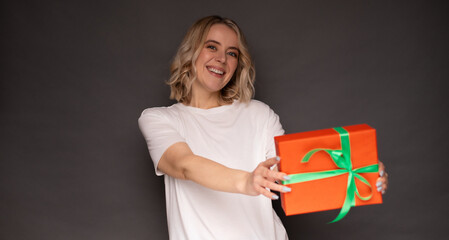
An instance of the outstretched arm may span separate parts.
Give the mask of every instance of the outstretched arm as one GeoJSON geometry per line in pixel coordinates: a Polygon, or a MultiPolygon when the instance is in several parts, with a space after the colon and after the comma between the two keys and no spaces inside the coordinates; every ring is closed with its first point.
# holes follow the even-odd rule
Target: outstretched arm
{"type": "Polygon", "coordinates": [[[278,199],[277,195],[267,190],[267,188],[275,191],[284,192],[290,192],[289,188],[274,182],[276,181],[285,180],[286,174],[279,172],[270,170],[270,167],[277,163],[276,159],[272,158],[260,163],[252,172],[229,168],[212,160],[194,154],[185,142],[178,142],[169,147],[164,153],[161,158],[158,165],[158,169],[168,175],[179,179],[190,180],[208,188],[220,191],[245,194],[255,196],[261,194],[271,199],[278,199]]]}

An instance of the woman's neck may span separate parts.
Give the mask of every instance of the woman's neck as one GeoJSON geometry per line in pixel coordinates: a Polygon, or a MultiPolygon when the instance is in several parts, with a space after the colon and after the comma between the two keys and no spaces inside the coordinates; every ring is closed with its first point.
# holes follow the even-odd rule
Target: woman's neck
{"type": "Polygon", "coordinates": [[[200,97],[193,95],[189,103],[185,105],[187,105],[193,107],[204,109],[208,109],[216,107],[223,105],[223,103],[221,103],[220,98],[219,99],[218,95],[213,95],[205,97],[200,97]]]}

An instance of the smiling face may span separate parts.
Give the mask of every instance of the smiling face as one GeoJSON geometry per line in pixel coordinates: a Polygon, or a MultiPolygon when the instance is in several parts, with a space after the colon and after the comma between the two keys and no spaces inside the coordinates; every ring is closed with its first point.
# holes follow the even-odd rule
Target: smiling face
{"type": "Polygon", "coordinates": [[[219,92],[231,79],[238,65],[238,57],[239,53],[238,46],[238,37],[234,30],[223,24],[216,24],[211,26],[201,50],[201,51],[195,63],[197,79],[193,84],[192,89],[193,98],[201,97],[219,96],[219,92]]]}

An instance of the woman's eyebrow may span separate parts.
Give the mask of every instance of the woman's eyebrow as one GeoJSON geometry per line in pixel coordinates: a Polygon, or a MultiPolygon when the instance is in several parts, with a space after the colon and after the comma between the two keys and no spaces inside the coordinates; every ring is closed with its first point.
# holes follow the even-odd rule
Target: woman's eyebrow
{"type": "MultiPolygon", "coordinates": [[[[221,43],[215,40],[209,40],[205,41],[205,45],[206,44],[211,42],[221,46],[221,43]]],[[[237,47],[232,46],[227,49],[232,49],[240,52],[239,48],[237,47]]]]}
{"type": "Polygon", "coordinates": [[[221,43],[217,41],[213,40],[208,40],[204,43],[210,43],[211,42],[215,43],[219,45],[221,45],[221,43]]]}

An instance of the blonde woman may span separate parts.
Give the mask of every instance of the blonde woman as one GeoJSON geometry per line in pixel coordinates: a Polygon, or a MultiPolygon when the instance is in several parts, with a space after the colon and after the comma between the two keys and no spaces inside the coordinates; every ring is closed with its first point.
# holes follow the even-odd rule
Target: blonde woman
{"type": "MultiPolygon", "coordinates": [[[[144,110],[139,120],[139,126],[146,140],[150,154],[155,166],[156,175],[164,175],[168,224],[170,239],[288,239],[285,228],[272,208],[271,199],[278,199],[277,195],[270,191],[289,192],[290,188],[275,183],[288,177],[284,173],[275,171],[270,168],[277,163],[273,137],[284,134],[279,118],[266,104],[253,99],[255,72],[245,39],[240,29],[234,21],[216,15],[199,19],[188,31],[180,46],[171,66],[171,76],[168,82],[171,88],[171,97],[179,102],[169,107],[151,108],[144,110]]],[[[386,188],[386,179],[380,179],[382,190],[386,188]]]]}

